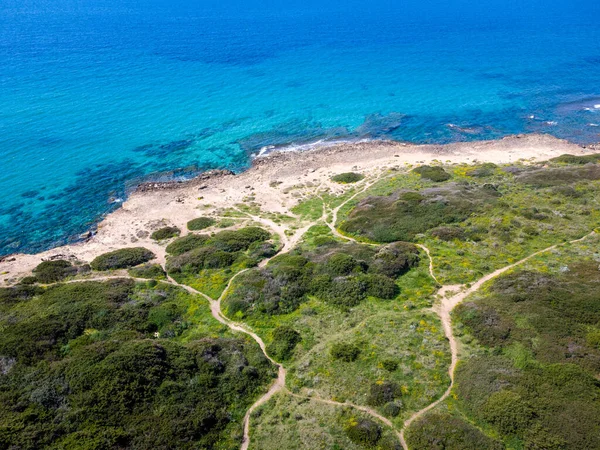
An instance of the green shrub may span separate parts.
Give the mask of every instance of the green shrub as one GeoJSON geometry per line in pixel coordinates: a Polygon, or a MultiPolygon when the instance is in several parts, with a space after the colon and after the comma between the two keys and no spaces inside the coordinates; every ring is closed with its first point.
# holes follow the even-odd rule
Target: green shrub
{"type": "Polygon", "coordinates": [[[386,403],[383,407],[383,412],[386,416],[391,417],[397,417],[400,413],[402,410],[402,403],[399,401],[394,401],[392,402],[386,403]]]}
{"type": "Polygon", "coordinates": [[[188,230],[193,231],[197,231],[205,229],[210,227],[216,224],[216,220],[210,217],[200,217],[191,220],[187,222],[187,226],[188,230]]]}
{"type": "Polygon", "coordinates": [[[431,412],[426,414],[414,422],[406,431],[406,441],[410,449],[445,450],[503,450],[505,447],[501,443],[490,438],[484,434],[474,426],[458,417],[454,417],[446,413],[431,412]]]}
{"type": "Polygon", "coordinates": [[[353,362],[357,360],[361,352],[361,351],[356,345],[339,342],[332,345],[330,352],[331,357],[336,360],[340,360],[346,362],[353,362]]]}
{"type": "Polygon", "coordinates": [[[441,240],[448,242],[455,240],[465,240],[465,232],[463,229],[456,227],[438,227],[430,231],[432,236],[441,240]]]}
{"type": "Polygon", "coordinates": [[[326,301],[342,308],[349,308],[359,305],[367,296],[367,283],[362,279],[355,277],[343,278],[341,277],[333,279],[325,296],[326,301]]]}
{"type": "Polygon", "coordinates": [[[384,246],[379,249],[370,265],[369,270],[374,273],[381,274],[394,279],[404,274],[419,263],[419,250],[415,245],[403,242],[398,242],[384,246]]]}
{"type": "Polygon", "coordinates": [[[302,339],[300,334],[292,328],[287,326],[278,326],[273,332],[273,339],[267,350],[272,357],[278,361],[284,361],[290,359],[296,346],[302,339]]]}
{"type": "Polygon", "coordinates": [[[202,235],[190,234],[183,237],[177,239],[171,243],[166,247],[166,252],[171,255],[176,256],[181,255],[192,250],[206,245],[210,238],[208,235],[202,235]]]}
{"type": "Polygon", "coordinates": [[[41,283],[48,284],[57,282],[74,275],[78,272],[77,268],[72,266],[72,265],[69,261],[61,260],[56,260],[54,261],[45,261],[39,264],[33,271],[35,278],[41,283]]]}
{"type": "Polygon", "coordinates": [[[128,271],[129,275],[135,278],[158,279],[165,279],[166,275],[162,267],[158,264],[143,264],[143,265],[129,269],[128,271]]]}
{"type": "Polygon", "coordinates": [[[93,269],[99,271],[128,268],[147,262],[155,258],[155,255],[149,250],[139,247],[134,248],[124,248],[98,256],[90,264],[93,269]]]}
{"type": "Polygon", "coordinates": [[[369,274],[362,277],[367,286],[366,292],[368,296],[389,300],[396,298],[400,294],[400,289],[393,279],[383,275],[373,274],[369,274]]]}
{"type": "Polygon", "coordinates": [[[382,406],[388,403],[393,402],[397,398],[401,396],[401,390],[399,385],[393,382],[387,382],[379,383],[379,382],[371,385],[369,395],[367,399],[367,403],[373,406],[382,406]]]}
{"type": "Polygon", "coordinates": [[[332,181],[339,183],[346,184],[355,183],[364,179],[364,175],[358,173],[352,172],[346,172],[348,173],[343,173],[336,175],[331,178],[332,181]]]}
{"type": "Polygon", "coordinates": [[[350,424],[346,428],[346,432],[351,441],[357,444],[368,448],[372,448],[376,446],[381,437],[382,431],[381,427],[376,423],[369,419],[364,418],[362,419],[353,419],[350,424]]]}
{"type": "Polygon", "coordinates": [[[343,276],[351,274],[353,272],[361,272],[362,268],[357,260],[353,256],[342,253],[336,253],[331,256],[326,263],[325,268],[331,275],[336,276],[343,276]]]}
{"type": "Polygon", "coordinates": [[[511,434],[521,433],[526,430],[533,418],[533,411],[522,397],[515,392],[505,390],[491,394],[482,411],[482,415],[484,419],[496,426],[502,433],[511,434]]]}
{"type": "Polygon", "coordinates": [[[397,370],[399,365],[398,361],[391,359],[386,359],[381,362],[383,368],[389,372],[393,372],[397,370]]]}
{"type": "Polygon", "coordinates": [[[550,161],[558,163],[568,164],[583,165],[591,163],[596,163],[600,162],[600,154],[576,155],[565,154],[558,157],[552,158],[550,161]]]}
{"type": "Polygon", "coordinates": [[[419,174],[423,178],[429,179],[435,182],[441,182],[449,180],[452,177],[441,167],[437,166],[433,166],[423,165],[412,170],[412,172],[419,174]]]}
{"type": "Polygon", "coordinates": [[[213,236],[210,241],[212,245],[225,251],[232,252],[248,250],[251,245],[256,242],[263,242],[267,240],[271,237],[270,233],[259,227],[248,227],[237,230],[225,230],[218,233],[213,236]]]}
{"type": "Polygon", "coordinates": [[[179,236],[181,231],[178,227],[173,227],[167,226],[169,227],[164,227],[157,230],[152,233],[151,236],[152,239],[158,241],[168,239],[179,236]]]}

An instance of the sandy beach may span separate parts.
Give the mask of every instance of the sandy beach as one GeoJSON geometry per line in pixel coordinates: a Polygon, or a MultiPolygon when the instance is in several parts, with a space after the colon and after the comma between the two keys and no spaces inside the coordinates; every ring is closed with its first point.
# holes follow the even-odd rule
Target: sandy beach
{"type": "Polygon", "coordinates": [[[166,225],[178,226],[186,235],[186,222],[200,216],[218,216],[223,209],[232,208],[237,204],[252,201],[264,212],[293,215],[290,210],[317,185],[337,193],[348,188],[330,181],[331,174],[353,171],[369,176],[394,167],[400,168],[437,161],[446,164],[482,162],[511,163],[521,160],[529,162],[542,161],[563,154],[587,154],[598,150],[583,147],[545,135],[520,135],[505,138],[500,140],[442,145],[415,145],[386,141],[377,141],[339,144],[301,152],[280,152],[257,158],[250,169],[237,175],[224,172],[203,175],[188,182],[180,183],[143,185],[126,200],[120,209],[107,216],[97,227],[97,232],[86,240],[33,255],[16,254],[3,257],[0,263],[0,285],[11,285],[30,273],[42,260],[64,258],[89,262],[96,256],[119,248],[144,246],[156,253],[159,262],[164,262],[165,256],[164,246],[150,239],[151,232],[166,225]]]}

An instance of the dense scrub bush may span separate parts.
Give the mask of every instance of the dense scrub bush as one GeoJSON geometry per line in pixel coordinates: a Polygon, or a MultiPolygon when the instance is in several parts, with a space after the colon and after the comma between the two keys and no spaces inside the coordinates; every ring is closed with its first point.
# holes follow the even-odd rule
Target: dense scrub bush
{"type": "Polygon", "coordinates": [[[294,253],[282,255],[271,260],[268,266],[264,269],[243,274],[236,281],[232,290],[224,302],[228,314],[284,314],[294,311],[311,295],[345,310],[357,305],[369,296],[384,299],[395,299],[400,291],[394,280],[419,262],[418,248],[408,243],[395,243],[378,250],[366,245],[354,244],[342,244],[334,242],[331,246],[313,248],[303,254],[294,253]]]}
{"type": "Polygon", "coordinates": [[[359,278],[366,284],[366,294],[372,297],[389,300],[397,297],[400,293],[400,289],[393,279],[383,275],[374,274],[370,274],[359,278]]]}
{"type": "Polygon", "coordinates": [[[425,189],[420,192],[423,199],[403,200],[403,193],[382,197],[369,197],[359,202],[355,209],[351,211],[346,221],[341,223],[340,229],[344,232],[361,236],[377,242],[414,241],[416,235],[426,232],[441,225],[447,225],[464,221],[474,213],[480,210],[486,205],[495,204],[498,200],[500,193],[494,190],[486,189],[482,186],[472,186],[461,184],[449,183],[441,187],[425,189]]]}
{"type": "Polygon", "coordinates": [[[339,342],[332,345],[330,352],[331,357],[336,360],[340,360],[346,362],[353,362],[357,360],[361,352],[361,351],[356,345],[340,342],[339,342]]]}
{"type": "Polygon", "coordinates": [[[301,340],[301,336],[297,331],[290,327],[286,326],[278,326],[273,332],[273,339],[267,350],[272,357],[278,361],[284,361],[290,359],[296,346],[301,340]]]}
{"type": "Polygon", "coordinates": [[[412,172],[419,174],[423,178],[425,178],[435,182],[441,182],[449,180],[452,177],[441,167],[437,166],[433,166],[423,165],[412,170],[412,172]]]}
{"type": "Polygon", "coordinates": [[[44,290],[40,287],[26,284],[22,285],[18,285],[14,287],[6,288],[0,288],[0,305],[10,305],[29,300],[35,296],[40,294],[44,290]]]}
{"type": "Polygon", "coordinates": [[[396,278],[407,272],[419,263],[419,251],[417,247],[411,244],[403,242],[397,242],[383,247],[378,251],[369,267],[370,271],[376,273],[384,275],[391,278],[396,278]]]}
{"type": "Polygon", "coordinates": [[[459,365],[456,374],[456,393],[463,408],[479,421],[495,429],[503,436],[515,435],[523,444],[523,448],[566,449],[580,450],[600,447],[600,385],[596,377],[600,370],[600,350],[588,337],[600,321],[600,307],[597,294],[600,284],[600,274],[597,261],[583,261],[569,265],[568,270],[555,274],[543,272],[517,271],[495,281],[484,297],[456,309],[456,317],[484,346],[486,352],[459,365]],[[504,332],[508,326],[511,330],[507,336],[504,332]],[[516,317],[520,326],[513,325],[516,317]]]}
{"type": "Polygon", "coordinates": [[[431,230],[431,235],[439,239],[447,242],[455,240],[464,240],[466,236],[465,237],[465,232],[463,229],[456,227],[451,227],[443,226],[431,230]]]}
{"type": "Polygon", "coordinates": [[[393,402],[397,398],[401,397],[402,393],[400,387],[397,383],[391,382],[384,382],[382,383],[378,382],[371,385],[369,395],[367,399],[368,404],[374,406],[382,406],[388,403],[393,402]]]}
{"type": "Polygon", "coordinates": [[[488,422],[494,425],[504,434],[514,434],[521,433],[526,430],[533,418],[533,412],[525,400],[516,392],[506,390],[502,390],[492,394],[488,399],[484,406],[482,413],[483,418],[488,422]]]}
{"type": "Polygon", "coordinates": [[[402,410],[402,403],[399,401],[395,401],[387,403],[383,407],[383,414],[389,417],[397,417],[400,413],[402,410]]]}
{"type": "Polygon", "coordinates": [[[600,154],[576,155],[565,154],[558,157],[552,158],[550,161],[558,163],[571,164],[582,165],[592,163],[596,163],[600,162],[600,154]]]}
{"type": "Polygon", "coordinates": [[[356,444],[370,448],[374,448],[380,439],[382,434],[382,429],[377,423],[369,419],[364,418],[362,419],[354,419],[346,428],[346,432],[351,441],[356,444]]]}
{"type": "Polygon", "coordinates": [[[397,370],[399,365],[398,361],[391,359],[386,359],[381,362],[382,367],[386,370],[390,372],[393,372],[397,370]]]}
{"type": "Polygon", "coordinates": [[[362,302],[367,296],[368,285],[363,278],[353,277],[345,278],[340,277],[333,279],[324,297],[324,300],[337,306],[344,308],[350,308],[356,306],[362,302]]]}
{"type": "Polygon", "coordinates": [[[582,166],[568,166],[553,168],[536,169],[524,172],[516,177],[516,181],[535,187],[550,187],[575,183],[585,180],[600,180],[600,165],[596,164],[590,164],[582,166]]]}
{"type": "MultiPolygon", "coordinates": [[[[0,314],[0,369],[0,448],[214,448],[218,445],[236,446],[230,425],[233,419],[240,422],[246,410],[272,378],[273,370],[258,347],[244,340],[207,336],[184,345],[168,338],[184,326],[183,318],[189,300],[185,293],[169,286],[148,291],[128,280],[112,280],[103,283],[87,282],[59,285],[44,289],[28,285],[27,304],[0,304],[8,315],[0,314]],[[161,339],[154,339],[154,332],[159,332],[161,339]]],[[[12,288],[10,298],[23,296],[23,289],[12,288]]]]}
{"type": "Polygon", "coordinates": [[[495,173],[497,168],[497,165],[493,163],[485,163],[473,168],[466,171],[466,175],[469,176],[479,178],[489,177],[495,173]]]}
{"type": "Polygon", "coordinates": [[[151,239],[158,241],[173,238],[179,236],[181,232],[179,228],[172,226],[169,226],[158,229],[151,234],[151,239]]]}
{"type": "Polygon", "coordinates": [[[205,229],[210,227],[216,224],[216,220],[210,217],[198,217],[200,218],[193,219],[187,222],[187,226],[188,230],[193,231],[197,231],[205,229]]]}
{"type": "Polygon", "coordinates": [[[364,179],[364,175],[358,173],[350,172],[346,172],[348,173],[343,173],[336,175],[331,178],[331,180],[335,182],[344,184],[355,183],[364,179]]]}
{"type": "Polygon", "coordinates": [[[155,258],[155,255],[149,250],[139,247],[134,248],[124,248],[98,256],[90,264],[92,269],[100,271],[129,268],[141,264],[145,263],[155,258]]]}
{"type": "Polygon", "coordinates": [[[247,227],[235,231],[229,230],[222,231],[216,234],[210,239],[210,243],[221,250],[231,252],[248,250],[251,245],[256,242],[263,242],[267,240],[271,237],[270,233],[259,227],[247,227]]]}
{"type": "Polygon", "coordinates": [[[166,247],[166,252],[170,255],[177,256],[192,250],[203,246],[209,241],[210,237],[207,235],[202,235],[190,234],[183,237],[177,239],[171,243],[166,247]]]}
{"type": "Polygon", "coordinates": [[[56,260],[54,261],[45,261],[39,264],[33,271],[36,280],[41,283],[48,284],[60,281],[70,276],[76,275],[79,270],[68,261],[62,260],[56,260]]]}
{"type": "Polygon", "coordinates": [[[143,264],[143,265],[135,267],[128,270],[129,275],[135,278],[160,279],[165,279],[166,275],[162,267],[158,264],[143,264]]]}
{"type": "Polygon", "coordinates": [[[417,449],[438,450],[501,450],[505,448],[501,443],[488,437],[475,427],[462,419],[445,413],[439,413],[433,412],[425,415],[418,419],[406,430],[406,440],[409,448],[417,449]]]}

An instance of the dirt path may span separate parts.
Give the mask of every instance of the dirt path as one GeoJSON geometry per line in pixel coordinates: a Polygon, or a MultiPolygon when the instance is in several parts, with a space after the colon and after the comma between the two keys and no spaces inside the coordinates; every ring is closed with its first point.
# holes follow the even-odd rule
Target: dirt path
{"type": "MultiPolygon", "coordinates": [[[[439,316],[451,349],[451,363],[449,367],[449,374],[451,382],[448,388],[440,398],[414,414],[405,421],[400,436],[401,442],[404,449],[409,450],[405,440],[405,431],[414,421],[437,406],[442,402],[448,398],[454,385],[454,373],[458,360],[458,342],[453,333],[451,315],[453,309],[461,303],[469,296],[480,289],[485,283],[539,255],[548,252],[565,245],[578,243],[594,235],[593,231],[581,238],[564,243],[554,245],[536,252],[514,263],[499,269],[483,277],[469,287],[468,288],[464,285],[450,285],[442,286],[438,292],[441,297],[441,302],[433,309],[439,316]]],[[[429,256],[431,254],[425,246],[418,245],[423,248],[429,256]]],[[[433,277],[433,263],[430,258],[431,263],[430,268],[433,277]]]]}

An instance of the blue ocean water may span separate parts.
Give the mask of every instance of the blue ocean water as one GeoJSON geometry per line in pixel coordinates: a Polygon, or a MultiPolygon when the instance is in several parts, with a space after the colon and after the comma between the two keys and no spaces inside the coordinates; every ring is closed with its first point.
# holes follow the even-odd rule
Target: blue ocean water
{"type": "Polygon", "coordinates": [[[143,180],[185,178],[212,167],[242,171],[263,147],[305,143],[326,139],[387,138],[421,143],[489,139],[522,132],[543,132],[582,143],[600,141],[600,6],[596,0],[544,1],[488,0],[476,3],[463,0],[432,1],[340,0],[320,1],[196,0],[0,0],[0,193],[0,255],[20,251],[33,252],[73,240],[119,204],[133,186],[143,180]]]}

